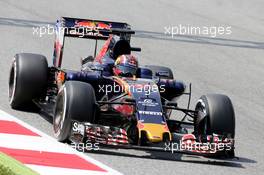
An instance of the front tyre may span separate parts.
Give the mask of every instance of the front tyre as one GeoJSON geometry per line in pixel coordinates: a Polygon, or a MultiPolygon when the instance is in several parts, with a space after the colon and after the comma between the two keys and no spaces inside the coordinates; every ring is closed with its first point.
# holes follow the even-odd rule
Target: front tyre
{"type": "MultiPolygon", "coordinates": [[[[199,112],[198,113],[194,121],[194,127],[195,133],[198,138],[205,138],[206,135],[214,135],[212,134],[222,135],[227,137],[231,139],[234,139],[235,135],[235,115],[232,103],[229,97],[225,95],[219,94],[209,94],[207,95],[203,95],[198,101],[195,110],[199,112]]],[[[232,148],[232,150],[221,152],[222,153],[217,155],[221,156],[226,155],[230,157],[234,157],[234,151],[232,148]]]]}
{"type": "Polygon", "coordinates": [[[71,125],[73,120],[81,122],[86,122],[93,123],[95,120],[95,113],[96,109],[95,102],[95,95],[93,87],[87,83],[76,81],[67,81],[62,87],[59,92],[56,101],[54,118],[53,119],[53,127],[55,136],[58,141],[64,142],[68,140],[70,135],[71,129],[71,125]]]}

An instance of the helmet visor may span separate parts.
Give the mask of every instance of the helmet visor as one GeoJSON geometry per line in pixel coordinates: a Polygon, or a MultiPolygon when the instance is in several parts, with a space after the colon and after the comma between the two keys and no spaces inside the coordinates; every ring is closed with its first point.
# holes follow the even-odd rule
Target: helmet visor
{"type": "Polygon", "coordinates": [[[137,69],[135,67],[131,67],[122,65],[118,65],[117,67],[116,65],[117,69],[119,69],[122,74],[125,75],[129,75],[129,74],[133,76],[133,75],[137,75],[136,74],[137,69]]]}

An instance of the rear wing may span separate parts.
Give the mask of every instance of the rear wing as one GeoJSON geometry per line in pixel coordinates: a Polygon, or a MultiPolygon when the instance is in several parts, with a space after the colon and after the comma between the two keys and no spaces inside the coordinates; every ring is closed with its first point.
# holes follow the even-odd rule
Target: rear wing
{"type": "Polygon", "coordinates": [[[59,22],[60,27],[63,27],[65,34],[65,36],[73,37],[77,37],[95,39],[101,39],[105,40],[108,38],[110,34],[123,35],[127,35],[135,33],[129,29],[131,29],[129,24],[125,23],[118,22],[104,21],[97,20],[83,19],[74,18],[62,17],[59,22]]]}
{"type": "Polygon", "coordinates": [[[112,34],[117,35],[129,41],[130,41],[131,35],[135,33],[135,32],[131,30],[131,26],[129,24],[120,22],[104,21],[87,19],[73,18],[65,17],[61,17],[57,22],[55,26],[55,40],[53,58],[53,66],[57,67],[61,67],[62,56],[63,54],[64,41],[65,37],[70,37],[83,38],[99,40],[107,40],[112,34]]]}

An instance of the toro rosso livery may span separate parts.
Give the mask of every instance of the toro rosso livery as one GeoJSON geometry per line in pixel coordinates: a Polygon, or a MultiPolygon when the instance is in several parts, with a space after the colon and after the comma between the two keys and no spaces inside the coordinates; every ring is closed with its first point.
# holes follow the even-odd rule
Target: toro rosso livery
{"type": "Polygon", "coordinates": [[[56,34],[53,57],[53,65],[49,67],[45,56],[29,53],[20,53],[15,55],[11,67],[9,81],[9,101],[12,108],[21,110],[32,102],[36,104],[47,114],[53,117],[53,127],[56,138],[61,142],[86,143],[98,143],[103,146],[114,146],[118,148],[127,148],[166,151],[175,151],[184,153],[218,157],[234,157],[235,115],[231,101],[227,96],[219,94],[210,94],[201,96],[193,110],[189,109],[191,97],[191,85],[187,86],[181,81],[175,80],[171,69],[163,66],[148,65],[144,66],[139,64],[140,60],[133,55],[133,51],[141,51],[141,49],[130,45],[131,36],[135,33],[127,23],[61,17],[56,24],[56,34]],[[70,70],[62,68],[64,41],[66,37],[71,37],[91,39],[95,40],[95,50],[93,54],[82,59],[79,71],[70,70]],[[179,107],[177,101],[183,94],[189,96],[189,101],[186,108],[179,107]],[[97,54],[97,40],[105,40],[104,44],[97,54]],[[173,115],[175,110],[184,113],[183,117],[173,115]],[[174,150],[171,145],[179,144],[178,150],[174,150]]]}

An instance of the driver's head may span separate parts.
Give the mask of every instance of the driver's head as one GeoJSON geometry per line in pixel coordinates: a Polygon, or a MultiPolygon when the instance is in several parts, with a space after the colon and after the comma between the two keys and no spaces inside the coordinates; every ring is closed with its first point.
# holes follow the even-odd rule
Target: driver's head
{"type": "Polygon", "coordinates": [[[138,68],[138,62],[136,57],[132,55],[120,55],[116,60],[114,65],[113,72],[115,76],[130,77],[132,77],[137,74],[136,73],[138,68]]]}

